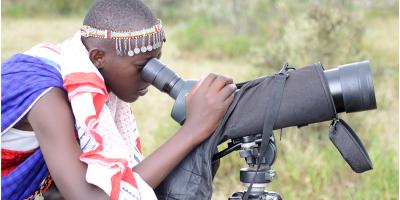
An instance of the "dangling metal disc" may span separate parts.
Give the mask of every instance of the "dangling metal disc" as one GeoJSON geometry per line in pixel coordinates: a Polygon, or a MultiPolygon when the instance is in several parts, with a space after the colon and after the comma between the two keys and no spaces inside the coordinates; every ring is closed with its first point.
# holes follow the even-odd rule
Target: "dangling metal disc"
{"type": "Polygon", "coordinates": [[[136,47],[134,50],[134,52],[135,54],[139,54],[140,53],[140,49],[136,47]]]}

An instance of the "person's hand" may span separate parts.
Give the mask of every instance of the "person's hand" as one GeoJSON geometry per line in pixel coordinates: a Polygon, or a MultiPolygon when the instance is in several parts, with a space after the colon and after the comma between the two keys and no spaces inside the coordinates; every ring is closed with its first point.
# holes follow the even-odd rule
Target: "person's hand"
{"type": "Polygon", "coordinates": [[[221,121],[227,109],[233,100],[236,87],[231,79],[221,75],[209,74],[204,80],[197,82],[190,92],[187,95],[185,99],[186,107],[186,119],[184,124],[175,134],[140,163],[134,167],[135,172],[139,173],[142,178],[153,188],[156,188],[186,156],[199,144],[212,134],[221,121]]]}
{"type": "Polygon", "coordinates": [[[190,129],[193,130],[194,137],[199,143],[212,134],[219,124],[228,108],[234,98],[234,93],[236,89],[236,85],[234,84],[232,79],[225,76],[211,73],[204,79],[198,82],[188,94],[186,97],[186,120],[184,126],[190,126],[190,129]]]}

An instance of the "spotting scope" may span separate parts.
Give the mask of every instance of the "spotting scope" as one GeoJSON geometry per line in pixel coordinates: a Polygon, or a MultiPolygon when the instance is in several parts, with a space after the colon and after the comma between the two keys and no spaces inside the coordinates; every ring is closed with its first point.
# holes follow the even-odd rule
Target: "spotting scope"
{"type": "MultiPolygon", "coordinates": [[[[326,84],[329,95],[332,97],[333,103],[337,113],[344,112],[348,113],[374,109],[377,107],[375,98],[373,81],[369,61],[363,61],[342,65],[328,70],[323,70],[323,77],[319,80],[322,85],[326,84]]],[[[150,83],[161,91],[166,93],[174,99],[175,99],[175,103],[171,115],[178,123],[183,124],[185,119],[185,94],[188,93],[196,82],[192,80],[184,80],[180,77],[166,65],[162,63],[157,59],[153,57],[145,66],[141,75],[144,80],[150,83]]],[[[305,94],[298,94],[294,96],[302,95],[307,96],[313,95],[311,88],[303,88],[303,90],[297,90],[296,93],[303,92],[305,94]]],[[[302,76],[295,78],[300,80],[296,85],[301,84],[306,80],[301,80],[301,78],[309,78],[306,74],[293,72],[293,76],[302,76]]],[[[303,105],[299,105],[302,102],[295,101],[292,106],[298,105],[299,107],[305,107],[303,105]]],[[[290,124],[293,125],[303,125],[301,124],[290,124]]],[[[293,116],[297,118],[302,116],[293,116]]],[[[304,87],[308,86],[304,83],[304,87]]],[[[318,99],[318,96],[313,97],[318,99]]],[[[296,71],[303,71],[300,69],[296,71]]],[[[319,122],[319,120],[314,122],[319,122]]],[[[312,121],[308,123],[313,123],[312,121]]]]}

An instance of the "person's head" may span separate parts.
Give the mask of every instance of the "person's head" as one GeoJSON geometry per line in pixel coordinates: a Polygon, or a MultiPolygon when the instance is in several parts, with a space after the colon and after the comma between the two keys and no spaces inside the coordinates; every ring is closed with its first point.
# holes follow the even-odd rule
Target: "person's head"
{"type": "Polygon", "coordinates": [[[121,99],[127,102],[133,102],[140,96],[144,95],[147,91],[149,84],[143,81],[140,76],[141,71],[147,61],[152,58],[161,56],[161,52],[162,42],[165,40],[163,31],[160,27],[159,22],[147,6],[140,0],[97,0],[93,4],[85,16],[82,29],[82,40],[89,53],[89,57],[93,64],[97,67],[104,78],[107,89],[112,91],[121,99]],[[106,33],[101,37],[97,37],[97,33],[106,33]]]}

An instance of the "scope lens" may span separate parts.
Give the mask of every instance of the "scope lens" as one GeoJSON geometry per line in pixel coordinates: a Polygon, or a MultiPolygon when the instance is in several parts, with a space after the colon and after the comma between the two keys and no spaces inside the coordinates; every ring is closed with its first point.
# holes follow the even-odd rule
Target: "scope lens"
{"type": "Polygon", "coordinates": [[[373,81],[369,61],[364,61],[342,65],[336,68],[324,71],[325,76],[326,76],[331,94],[333,98],[337,113],[344,112],[348,113],[361,111],[373,109],[376,109],[376,101],[375,97],[373,81]]]}

